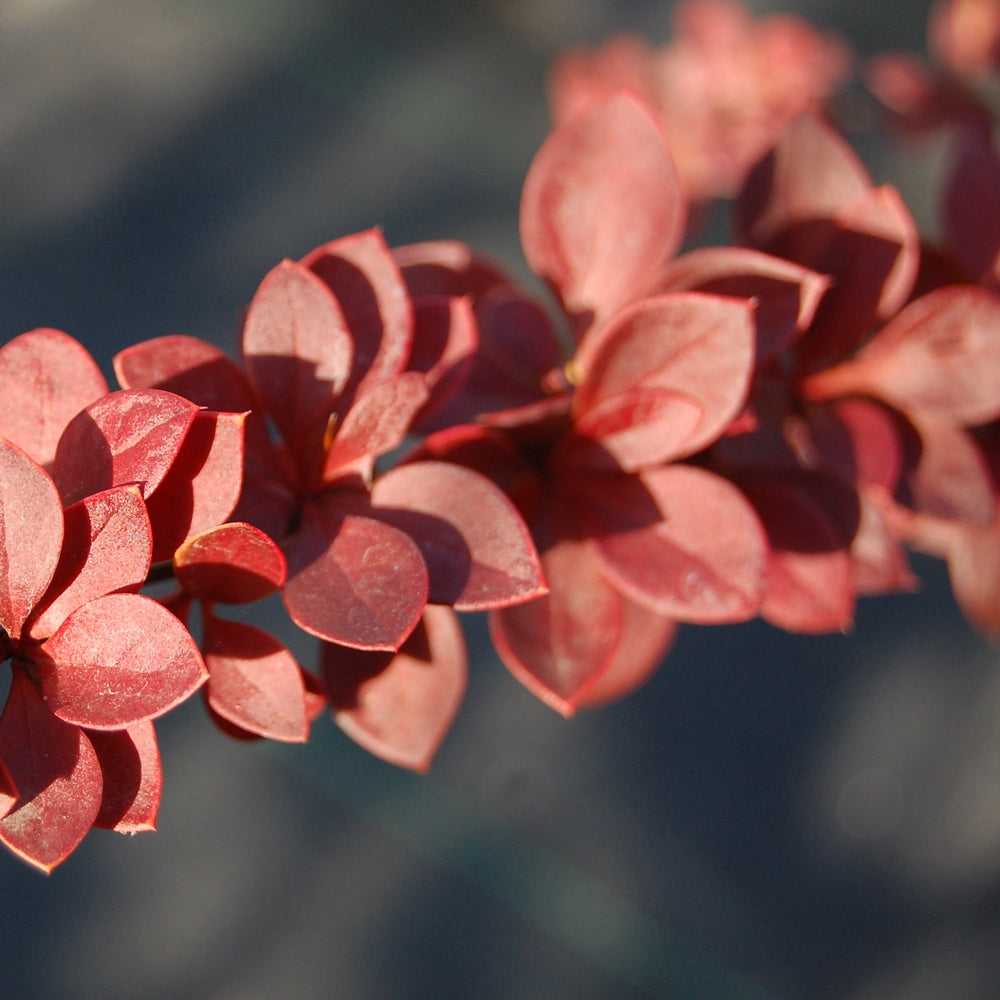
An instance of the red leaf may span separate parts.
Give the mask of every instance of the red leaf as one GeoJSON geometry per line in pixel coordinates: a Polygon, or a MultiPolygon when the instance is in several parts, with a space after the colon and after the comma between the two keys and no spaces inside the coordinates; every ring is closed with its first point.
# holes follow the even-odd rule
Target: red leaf
{"type": "Polygon", "coordinates": [[[419,772],[426,772],[457,711],[466,688],[467,662],[463,632],[455,614],[448,607],[426,606],[420,623],[397,653],[372,653],[325,644],[321,647],[321,663],[336,723],[358,744],[385,761],[419,772]]]}
{"type": "Polygon", "coordinates": [[[764,595],[767,549],[766,537],[757,515],[742,493],[726,480],[698,468],[674,465],[633,475],[578,480],[578,505],[611,582],[634,601],[677,621],[719,623],[743,620],[756,615],[764,595]]]}
{"type": "Polygon", "coordinates": [[[83,839],[96,819],[101,805],[103,779],[97,756],[88,738],[78,727],[64,723],[50,713],[38,692],[22,670],[14,670],[10,690],[0,721],[0,755],[20,793],[17,806],[0,821],[0,840],[19,856],[42,871],[49,872],[69,855],[83,839]]]}
{"type": "Polygon", "coordinates": [[[148,340],[120,351],[112,361],[116,377],[123,388],[154,388],[173,392],[211,411],[240,413],[257,408],[257,401],[244,373],[223,351],[211,344],[190,336],[172,335],[148,340]]]}
{"type": "Polygon", "coordinates": [[[973,286],[955,286],[933,290],[910,304],[882,329],[853,360],[805,379],[801,392],[813,400],[860,393],[873,395],[922,420],[942,420],[968,425],[983,424],[1000,416],[1000,296],[973,286]]]}
{"type": "Polygon", "coordinates": [[[86,498],[65,509],[65,532],[62,553],[51,584],[31,615],[28,630],[34,640],[40,640],[54,633],[70,613],[89,601],[116,591],[126,590],[138,592],[149,572],[152,538],[147,510],[136,485],[118,487],[86,498]]]}
{"type": "Polygon", "coordinates": [[[120,729],[161,715],[193,694],[208,676],[192,636],[173,614],[154,600],[137,594],[111,594],[91,601],[73,612],[34,655],[34,663],[48,708],[61,719],[95,729],[120,729]]]}
{"type": "Polygon", "coordinates": [[[704,247],[684,254],[670,264],[659,290],[665,292],[688,290],[753,299],[757,360],[769,358],[790,346],[812,322],[821,299],[831,284],[829,277],[795,263],[745,247],[704,247]]]}
{"type": "Polygon", "coordinates": [[[375,459],[402,444],[416,415],[429,396],[424,376],[416,372],[407,372],[380,383],[357,397],[336,429],[322,469],[323,482],[329,483],[338,478],[355,473],[367,482],[370,478],[375,459]]]}
{"type": "Polygon", "coordinates": [[[154,532],[153,562],[171,559],[175,551],[186,539],[223,522],[232,514],[241,494],[244,453],[243,446],[244,414],[199,411],[168,474],[148,498],[147,505],[154,532]]]}
{"type": "Polygon", "coordinates": [[[647,107],[624,91],[558,127],[538,151],[528,171],[521,199],[520,226],[525,255],[532,269],[555,287],[579,332],[603,320],[653,287],[663,268],[680,244],[686,220],[686,204],[663,134],[647,107]]]}
{"type": "Polygon", "coordinates": [[[17,445],[41,465],[48,465],[54,458],[59,437],[70,420],[81,410],[107,393],[107,383],[90,354],[72,337],[56,329],[39,328],[20,335],[0,348],[0,382],[5,388],[5,403],[0,416],[0,436],[17,445]]]}
{"type": "Polygon", "coordinates": [[[145,497],[153,492],[167,474],[199,409],[196,405],[172,393],[154,389],[133,389],[111,393],[85,409],[72,420],[61,436],[53,465],[53,476],[65,506],[118,485],[138,483],[145,497]]]}
{"type": "Polygon", "coordinates": [[[564,535],[542,549],[541,562],[549,587],[549,594],[527,603],[494,611],[489,618],[494,647],[512,674],[547,705],[568,717],[615,661],[622,642],[626,601],[608,581],[590,543],[564,535]]]}
{"type": "Polygon", "coordinates": [[[1000,246],[1000,205],[995,195],[1000,188],[1000,158],[989,140],[989,131],[965,130],[957,137],[958,147],[955,161],[948,176],[944,199],[944,226],[948,249],[963,266],[970,280],[977,281],[992,272],[1000,246]]]}
{"type": "Polygon", "coordinates": [[[617,315],[607,326],[596,332],[583,343],[575,361],[582,376],[573,400],[573,412],[577,420],[612,398],[636,390],[665,390],[690,399],[702,409],[702,419],[669,456],[658,454],[647,463],[692,454],[716,439],[745,403],[754,361],[753,311],[747,302],[694,292],[681,292],[645,299],[617,315]]]}
{"type": "Polygon", "coordinates": [[[248,376],[265,410],[270,414],[286,443],[301,455],[316,445],[329,417],[352,372],[353,350],[351,334],[336,298],[325,283],[305,266],[284,260],[265,277],[250,304],[244,324],[242,346],[248,376]]]}
{"type": "Polygon", "coordinates": [[[453,606],[458,610],[480,610],[525,601],[545,592],[541,568],[527,527],[513,504],[496,485],[479,473],[449,462],[419,461],[395,467],[377,479],[371,493],[374,515],[400,528],[416,543],[427,566],[430,581],[429,602],[453,606]]]}
{"type": "Polygon", "coordinates": [[[208,669],[207,700],[213,711],[246,732],[272,739],[290,742],[306,742],[309,730],[302,673],[292,654],[272,635],[249,624],[221,619],[211,613],[203,616],[205,659],[208,669]]]}
{"type": "Polygon", "coordinates": [[[563,370],[565,359],[554,324],[540,304],[512,288],[504,286],[493,290],[477,302],[476,314],[479,330],[479,343],[468,374],[459,391],[433,418],[433,426],[440,428],[475,421],[478,416],[533,404],[567,388],[563,370]]]}
{"type": "Polygon", "coordinates": [[[622,698],[632,693],[649,680],[658,669],[669,649],[677,632],[676,623],[623,597],[621,637],[614,655],[601,673],[582,693],[573,706],[577,709],[597,707],[622,698]]]}
{"type": "Polygon", "coordinates": [[[302,525],[288,548],[288,578],[282,593],[289,615],[303,630],[331,642],[368,650],[397,650],[418,622],[428,594],[428,572],[416,544],[404,533],[382,521],[330,509],[327,513],[310,504],[304,511],[302,525]]]}
{"type": "MultiPolygon", "coordinates": [[[[842,206],[863,195],[872,187],[870,176],[860,159],[843,137],[815,116],[803,114],[790,124],[773,150],[752,170],[738,199],[736,223],[741,240],[763,248],[797,224],[807,221],[832,218],[842,206]]],[[[780,254],[802,262],[802,254],[780,254]]]]}
{"type": "Polygon", "coordinates": [[[505,272],[497,265],[464,243],[456,240],[437,240],[412,244],[394,249],[393,253],[413,300],[425,297],[455,297],[468,296],[474,303],[494,287],[512,284],[505,272]]]}
{"type": "Polygon", "coordinates": [[[851,585],[850,545],[852,536],[831,512],[825,483],[820,477],[794,480],[786,476],[762,476],[740,478],[739,485],[754,505],[765,527],[769,543],[767,589],[760,607],[761,616],[775,625],[788,631],[804,633],[821,633],[848,629],[853,619],[854,597],[851,585]]]}
{"type": "Polygon", "coordinates": [[[682,394],[668,390],[639,388],[606,399],[575,421],[572,432],[560,441],[558,461],[559,467],[599,472],[634,471],[662,463],[683,452],[703,419],[703,411],[697,402],[682,394]]]}
{"type": "Polygon", "coordinates": [[[426,424],[455,394],[462,386],[475,366],[479,341],[476,319],[468,298],[424,298],[414,305],[415,335],[408,366],[410,370],[422,373],[431,396],[416,418],[415,423],[426,424]]]}
{"type": "Polygon", "coordinates": [[[87,735],[98,757],[103,777],[103,792],[100,810],[93,826],[114,830],[120,833],[133,833],[155,830],[162,785],[161,761],[153,723],[147,720],[123,730],[108,731],[90,730],[87,735]]]}
{"type": "Polygon", "coordinates": [[[63,537],[63,514],[57,491],[50,477],[20,449],[0,438],[0,626],[12,640],[19,638],[22,626],[35,605],[49,586],[59,560],[63,537]]]}
{"type": "Polygon", "coordinates": [[[188,594],[203,601],[239,604],[260,600],[272,594],[284,584],[286,577],[285,558],[275,542],[260,530],[246,523],[237,522],[221,525],[193,537],[177,550],[174,556],[175,577],[188,594]]]}
{"type": "Polygon", "coordinates": [[[327,243],[309,254],[301,261],[329,286],[338,301],[350,331],[354,352],[353,365],[354,373],[346,390],[360,392],[389,377],[399,374],[406,365],[413,337],[413,316],[411,302],[397,263],[379,231],[373,229],[327,243]]]}

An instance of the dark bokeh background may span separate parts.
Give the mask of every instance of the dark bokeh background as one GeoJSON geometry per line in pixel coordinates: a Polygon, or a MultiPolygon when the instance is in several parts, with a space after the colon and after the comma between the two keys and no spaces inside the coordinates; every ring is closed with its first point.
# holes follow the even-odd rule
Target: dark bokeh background
{"type": "MultiPolygon", "coordinates": [[[[323,719],[309,748],[235,744],[215,732],[195,702],[160,724],[166,781],[159,833],[129,839],[98,831],[50,878],[0,855],[0,980],[4,997],[176,1000],[532,998],[734,1000],[994,1000],[1000,992],[1000,684],[995,655],[956,614],[940,565],[919,563],[927,583],[920,596],[863,603],[853,636],[793,637],[762,625],[686,630],[658,676],[637,697],[565,722],[518,687],[488,649],[481,620],[469,620],[474,659],[469,695],[429,777],[417,778],[370,759],[323,719]]],[[[231,347],[240,311],[269,267],[331,238],[380,224],[392,244],[439,237],[465,238],[523,275],[516,223],[520,181],[546,129],[544,71],[559,48],[628,27],[665,39],[670,5],[590,0],[317,3],[304,0],[2,0],[0,25],[0,339],[41,324],[62,327],[85,343],[106,368],[114,351],[145,337],[185,331],[231,347]]],[[[812,1],[794,8],[851,38],[859,52],[922,47],[926,3],[812,1]]],[[[898,183],[926,228],[932,227],[937,147],[896,152],[861,132],[856,138],[877,179],[898,183]]],[[[845,104],[848,119],[865,127],[872,111],[857,92],[845,104]]],[[[310,643],[296,638],[303,662],[312,662],[310,643]]]]}

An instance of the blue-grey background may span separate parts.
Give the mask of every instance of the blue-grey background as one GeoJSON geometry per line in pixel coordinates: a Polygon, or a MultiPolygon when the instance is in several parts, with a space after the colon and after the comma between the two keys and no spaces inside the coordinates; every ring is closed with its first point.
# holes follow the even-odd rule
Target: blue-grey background
{"type": "MultiPolygon", "coordinates": [[[[658,676],[636,697],[566,722],[522,691],[488,650],[482,621],[469,620],[474,660],[468,697],[429,777],[413,777],[365,756],[324,718],[307,748],[234,743],[212,729],[196,700],[160,724],[166,781],[159,832],[128,839],[97,830],[50,878],[0,854],[0,995],[14,999],[191,1000],[474,998],[480,1000],[679,998],[683,1000],[991,1000],[1000,995],[1000,682],[995,653],[960,620],[940,565],[922,561],[923,593],[862,603],[853,635],[802,639],[760,624],[686,630],[658,676]]],[[[665,40],[671,5],[593,0],[392,3],[388,0],[1,0],[0,5],[0,340],[41,324],[62,327],[86,344],[106,368],[114,351],[145,337],[184,331],[232,348],[239,313],[270,266],[336,236],[381,224],[392,244],[439,237],[465,238],[523,275],[516,223],[521,179],[546,130],[545,70],[559,48],[631,26],[665,40]]],[[[889,46],[922,50],[926,3],[810,1],[793,8],[847,35],[863,55],[889,46]]],[[[932,229],[937,146],[897,153],[861,134],[857,138],[877,180],[899,184],[925,226],[932,229]]],[[[846,106],[857,125],[870,120],[871,108],[856,91],[846,106]]],[[[756,2],[758,12],[793,7],[756,2]]]]}

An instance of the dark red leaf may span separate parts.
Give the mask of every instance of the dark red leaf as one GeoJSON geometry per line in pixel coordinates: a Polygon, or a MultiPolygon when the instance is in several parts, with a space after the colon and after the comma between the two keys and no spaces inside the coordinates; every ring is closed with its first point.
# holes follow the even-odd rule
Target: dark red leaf
{"type": "Polygon", "coordinates": [[[48,465],[54,458],[59,437],[70,420],[81,410],[107,393],[108,386],[97,365],[86,350],[69,335],[51,328],[39,328],[20,335],[0,348],[0,381],[5,391],[5,402],[0,415],[0,436],[15,444],[41,465],[48,465]]]}
{"type": "Polygon", "coordinates": [[[285,742],[306,742],[309,730],[302,673],[295,659],[282,643],[268,633],[249,624],[221,619],[208,612],[203,618],[205,660],[209,673],[207,700],[213,711],[246,732],[285,742]]]}
{"type": "Polygon", "coordinates": [[[153,599],[137,594],[112,594],[93,600],[74,611],[53,635],[44,642],[32,657],[48,709],[65,721],[96,729],[120,729],[161,715],[193,694],[208,677],[200,653],[186,628],[173,614],[153,599]]]}
{"type": "Polygon", "coordinates": [[[430,397],[414,422],[425,426],[442,407],[459,391],[475,366],[479,341],[478,327],[470,301],[465,298],[451,298],[440,297],[421,299],[414,307],[415,333],[408,368],[423,373],[430,397]]]}
{"type": "Polygon", "coordinates": [[[671,455],[655,454],[647,464],[692,454],[715,440],[745,402],[754,362],[754,333],[752,307],[745,301],[695,292],[678,292],[646,299],[619,313],[608,325],[592,334],[582,345],[576,360],[579,383],[572,404],[576,420],[617,396],[639,390],[666,390],[691,400],[701,408],[702,418],[671,455]]]}
{"type": "Polygon", "coordinates": [[[579,333],[604,319],[653,287],[666,263],[680,244],[686,221],[686,203],[664,137],[651,112],[634,97],[624,91],[558,127],[538,151],[528,171],[521,199],[520,226],[525,255],[532,269],[556,288],[579,333]]]}
{"type": "Polygon", "coordinates": [[[379,231],[372,229],[327,243],[308,254],[302,261],[329,286],[336,297],[350,330],[354,353],[353,374],[347,389],[351,393],[363,391],[389,377],[399,374],[406,365],[413,337],[413,315],[411,302],[397,263],[379,231]]]}
{"type": "Polygon", "coordinates": [[[130,485],[118,487],[86,498],[65,509],[65,530],[62,553],[51,584],[31,615],[28,630],[34,640],[41,640],[54,633],[70,613],[89,601],[116,591],[138,592],[149,572],[152,538],[149,520],[138,486],[130,485]]]}
{"type": "Polygon", "coordinates": [[[760,476],[740,478],[739,485],[754,505],[767,532],[769,547],[766,591],[760,609],[761,616],[780,628],[799,633],[821,633],[848,629],[853,621],[854,597],[851,581],[850,545],[853,535],[831,512],[827,484],[821,477],[760,476]]]}
{"type": "Polygon", "coordinates": [[[673,465],[632,476],[611,476],[578,481],[578,505],[610,581],[634,601],[675,620],[699,623],[735,622],[755,616],[764,597],[767,551],[766,536],[755,511],[740,491],[725,479],[694,467],[673,465]]]}
{"type": "Polygon", "coordinates": [[[336,298],[325,283],[305,266],[284,260],[264,278],[249,307],[243,329],[242,347],[248,376],[265,410],[270,414],[286,443],[300,454],[317,445],[328,418],[351,375],[354,350],[350,331],[336,298]]]}
{"type": "Polygon", "coordinates": [[[241,521],[217,526],[190,539],[174,554],[174,570],[178,581],[188,594],[203,601],[239,604],[260,600],[275,592],[284,584],[286,577],[285,558],[275,542],[260,530],[241,521]]]}
{"type": "Polygon", "coordinates": [[[97,754],[103,777],[103,792],[100,810],[94,822],[94,826],[129,834],[155,830],[162,785],[161,761],[153,723],[146,720],[126,729],[110,731],[90,730],[86,734],[97,754]]]}
{"type": "Polygon", "coordinates": [[[405,534],[385,522],[350,513],[324,512],[311,503],[304,511],[302,524],[287,550],[288,578],[283,591],[284,602],[293,621],[306,631],[328,641],[367,650],[397,650],[418,622],[428,594],[427,568],[415,543],[405,534]]]}
{"type": "Polygon", "coordinates": [[[72,420],[61,436],[53,465],[53,477],[65,506],[118,485],[137,483],[146,497],[153,492],[167,474],[198,411],[197,405],[172,393],[155,389],[133,389],[111,393],[85,409],[72,420]]]}
{"type": "Polygon", "coordinates": [[[20,793],[17,806],[0,821],[0,840],[25,861],[48,873],[64,860],[84,838],[98,815],[102,798],[103,778],[97,755],[83,731],[58,719],[48,710],[42,697],[22,670],[13,671],[10,691],[0,719],[0,755],[20,793]]]}
{"type": "Polygon", "coordinates": [[[0,437],[0,626],[13,640],[18,638],[25,621],[50,584],[60,557],[64,529],[62,509],[55,486],[47,474],[20,449],[0,437]]]}
{"type": "Polygon", "coordinates": [[[989,139],[989,133],[984,134],[978,130],[966,130],[957,138],[957,152],[947,180],[944,199],[943,221],[948,249],[965,268],[968,280],[975,281],[992,272],[1000,247],[1000,204],[995,194],[1000,188],[1000,158],[989,139]]]}
{"type": "Polygon", "coordinates": [[[392,250],[412,298],[416,300],[425,297],[455,297],[468,296],[474,303],[495,286],[512,285],[511,280],[500,267],[463,242],[452,240],[436,240],[407,245],[392,250]]]}
{"type": "Polygon", "coordinates": [[[388,762],[419,772],[427,771],[461,703],[466,686],[467,662],[463,632],[455,614],[446,607],[426,606],[420,623],[397,653],[365,652],[324,643],[321,649],[321,663],[336,723],[359,745],[388,762]]]}
{"type": "Polygon", "coordinates": [[[499,488],[481,474],[450,462],[420,461],[397,466],[376,479],[372,492],[373,515],[388,521],[405,532],[418,545],[430,576],[429,602],[453,606],[458,610],[479,610],[526,601],[546,591],[541,569],[529,531],[513,504],[499,488]]]}
{"type": "Polygon", "coordinates": [[[168,474],[146,501],[154,533],[153,562],[171,559],[175,551],[186,539],[223,522],[232,514],[241,493],[244,455],[244,414],[199,411],[168,474]]]}

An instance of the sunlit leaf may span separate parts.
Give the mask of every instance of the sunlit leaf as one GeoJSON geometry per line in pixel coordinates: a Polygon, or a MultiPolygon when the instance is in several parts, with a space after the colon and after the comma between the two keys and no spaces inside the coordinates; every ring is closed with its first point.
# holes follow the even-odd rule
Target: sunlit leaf
{"type": "Polygon", "coordinates": [[[59,437],[70,420],[80,411],[107,393],[108,386],[97,365],[84,347],[66,333],[50,328],[39,328],[17,336],[0,348],[0,383],[4,386],[5,402],[0,414],[0,436],[14,443],[40,464],[47,466],[54,458],[59,437]]]}
{"type": "Polygon", "coordinates": [[[39,647],[34,662],[47,708],[62,720],[95,729],[120,729],[162,714],[191,696],[208,676],[194,641],[179,619],[151,598],[135,594],[111,594],[89,602],[69,615],[56,632],[39,647]]]}
{"type": "Polygon", "coordinates": [[[529,531],[512,503],[499,488],[479,473],[449,462],[419,461],[395,467],[377,479],[372,490],[373,515],[384,519],[404,531],[417,544],[427,566],[430,581],[429,602],[450,605],[459,610],[478,610],[525,601],[545,591],[541,569],[529,531]]]}
{"type": "Polygon", "coordinates": [[[218,526],[193,537],[177,550],[174,556],[174,569],[178,581],[191,596],[205,601],[238,604],[261,600],[278,590],[285,582],[286,574],[285,558],[276,543],[258,529],[241,521],[218,526]]]}

